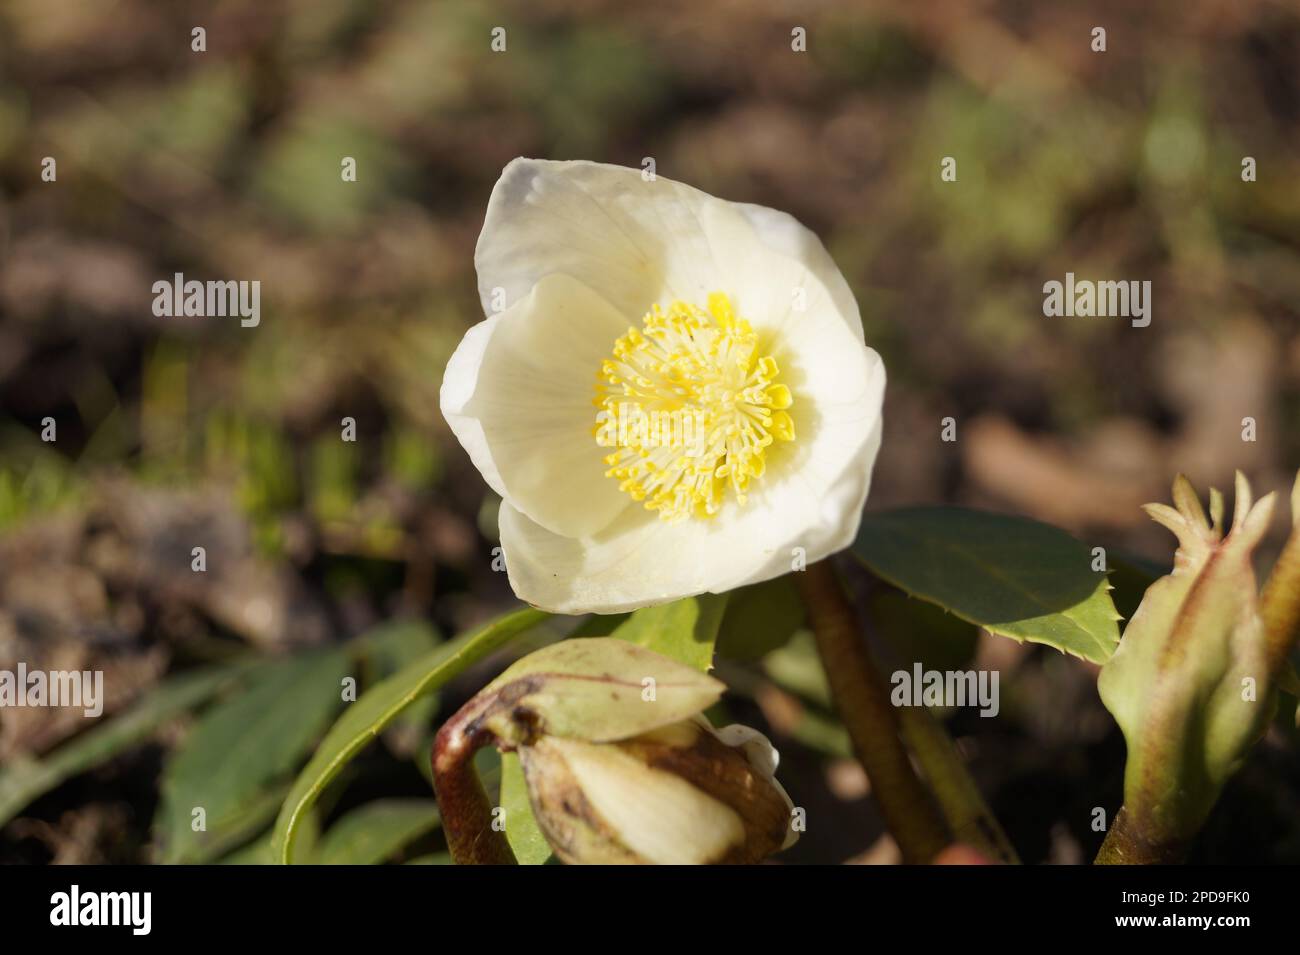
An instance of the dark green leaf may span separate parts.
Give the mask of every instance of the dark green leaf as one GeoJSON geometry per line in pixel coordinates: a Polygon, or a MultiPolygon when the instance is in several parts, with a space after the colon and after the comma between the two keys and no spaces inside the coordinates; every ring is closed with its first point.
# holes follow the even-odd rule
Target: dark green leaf
{"type": "Polygon", "coordinates": [[[248,671],[246,664],[208,668],[173,677],[156,686],[146,697],[122,714],[72,740],[42,760],[15,760],[0,770],[0,825],[5,823],[30,802],[72,777],[105,762],[120,752],[145,739],[160,726],[178,715],[191,710],[248,671]]]}
{"type": "Polygon", "coordinates": [[[897,664],[909,671],[914,663],[920,663],[925,670],[952,671],[966,669],[975,654],[979,633],[978,628],[954,614],[947,613],[933,604],[912,598],[896,590],[880,587],[868,599],[867,613],[874,630],[879,633],[894,651],[897,664]]]}
{"type": "Polygon", "coordinates": [[[431,799],[390,799],[371,802],[349,812],[324,833],[312,861],[318,864],[342,864],[361,865],[378,864],[390,858],[405,846],[436,828],[439,822],[436,802],[431,799]]]}
{"type": "Polygon", "coordinates": [[[730,593],[717,640],[717,652],[726,658],[744,661],[756,660],[783,645],[805,624],[805,610],[793,578],[788,574],[765,582],[741,588],[730,593]]]}
{"type": "Polygon", "coordinates": [[[1027,519],[952,507],[921,507],[865,516],[853,551],[877,575],[912,595],[928,600],[993,633],[1041,643],[1101,664],[1110,657],[1119,641],[1118,619],[1105,575],[1093,570],[1091,550],[1059,529],[1027,519]]]}
{"type": "Polygon", "coordinates": [[[623,613],[610,615],[594,614],[590,616],[571,631],[567,636],[573,638],[608,636],[612,635],[614,631],[631,617],[631,613],[623,613]]]}
{"type": "Polygon", "coordinates": [[[155,823],[163,863],[198,862],[210,860],[262,828],[273,818],[283,792],[267,792],[292,772],[341,706],[342,678],[348,674],[348,658],[338,649],[266,665],[245,691],[212,707],[171,757],[162,779],[162,801],[155,823]],[[194,811],[200,808],[205,812],[205,829],[193,831],[194,811]]]}

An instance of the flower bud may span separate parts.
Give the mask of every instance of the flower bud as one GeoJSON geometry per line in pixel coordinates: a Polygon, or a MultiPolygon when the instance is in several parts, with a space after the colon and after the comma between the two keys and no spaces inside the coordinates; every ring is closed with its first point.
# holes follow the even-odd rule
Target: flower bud
{"type": "Polygon", "coordinates": [[[638,863],[647,864],[755,863],[796,841],[791,826],[792,803],[772,774],[777,755],[765,738],[748,727],[731,726],[715,731],[702,717],[676,723],[620,741],[601,743],[547,736],[518,749],[536,819],[556,853],[565,863],[600,864],[638,863]]]}
{"type": "Polygon", "coordinates": [[[480,721],[504,745],[527,743],[541,734],[598,742],[622,739],[694,716],[718,700],[726,688],[721,682],[693,668],[626,641],[613,638],[582,638],[563,641],[529,654],[512,665],[477,696],[489,703],[480,721]]]}
{"type": "Polygon", "coordinates": [[[519,754],[532,808],[543,833],[562,860],[571,863],[754,863],[793,842],[791,802],[774,776],[778,755],[761,733],[738,725],[715,731],[701,712],[720,698],[725,686],[708,675],[627,641],[611,638],[569,639],[521,658],[472,699],[438,732],[432,764],[449,838],[466,856],[497,857],[478,850],[485,810],[460,774],[474,748],[490,743],[519,754]]]}
{"type": "Polygon", "coordinates": [[[1148,588],[1116,651],[1099,677],[1099,695],[1122,729],[1127,747],[1124,800],[1125,821],[1150,845],[1176,845],[1191,837],[1205,820],[1224,783],[1266,727],[1274,697],[1252,557],[1269,524],[1274,504],[1271,493],[1253,506],[1249,483],[1238,473],[1232,530],[1222,536],[1223,497],[1212,490],[1209,522],[1189,481],[1180,474],[1173,487],[1174,506],[1147,504],[1146,511],[1179,538],[1173,571],[1148,588]]]}

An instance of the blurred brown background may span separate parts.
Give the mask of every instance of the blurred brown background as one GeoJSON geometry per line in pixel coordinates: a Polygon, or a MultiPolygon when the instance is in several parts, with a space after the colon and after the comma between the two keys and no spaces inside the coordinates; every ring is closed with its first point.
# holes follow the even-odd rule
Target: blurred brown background
{"type": "MultiPolygon", "coordinates": [[[[1293,2],[847,3],[549,0],[530,2],[114,2],[11,0],[0,11],[0,658],[106,668],[112,711],[146,696],[160,676],[248,645],[269,653],[337,641],[394,618],[422,617],[453,633],[512,600],[503,575],[491,572],[495,503],[440,419],[436,402],[444,361],[479,312],[471,257],[489,192],[504,163],[518,155],[642,164],[717,195],[787,209],[821,235],[858,296],[867,336],[889,368],[885,440],[869,508],[950,501],[1023,513],[1063,526],[1086,541],[1168,564],[1173,544],[1137,507],[1166,497],[1175,472],[1228,489],[1237,467],[1263,492],[1289,488],[1300,450],[1300,12],[1293,2]],[[150,285],[180,270],[186,277],[261,280],[261,321],[154,318],[150,285]],[[1153,322],[1042,316],[1042,284],[1066,275],[1153,282],[1153,322]],[[195,584],[187,554],[199,534],[216,570],[195,584]],[[339,442],[341,417],[357,419],[358,442],[339,442]],[[958,182],[940,182],[941,157],[957,158],[958,182]],[[342,157],[357,158],[358,182],[340,181],[342,157]],[[943,417],[957,419],[958,441],[938,440],[943,417]],[[807,53],[791,52],[793,27],[807,28],[807,53]],[[494,26],[507,28],[507,52],[489,49],[494,26]],[[1092,27],[1107,29],[1107,52],[1091,51],[1092,27]],[[192,27],[206,28],[207,52],[191,51],[192,27]],[[1244,156],[1257,160],[1258,182],[1241,181],[1244,156]],[[44,417],[57,421],[57,442],[39,440],[44,417]],[[57,182],[40,180],[45,156],[57,159],[57,182]],[[1256,419],[1257,441],[1242,441],[1242,418],[1256,419]]],[[[1020,687],[997,731],[972,723],[967,745],[1026,861],[1079,861],[1089,844],[1085,806],[1117,804],[1122,752],[1082,665],[1012,646],[989,648],[1020,687]]],[[[39,803],[0,837],[0,860],[142,860],[164,736],[153,749],[39,803]]],[[[890,857],[864,817],[864,783],[829,745],[790,756],[791,772],[845,819],[836,834],[807,839],[800,862],[890,857]]],[[[1214,858],[1300,858],[1294,759],[1248,774],[1234,791],[1260,830],[1205,850],[1214,858]]],[[[0,760],[43,754],[81,727],[40,713],[0,723],[0,760]]]]}

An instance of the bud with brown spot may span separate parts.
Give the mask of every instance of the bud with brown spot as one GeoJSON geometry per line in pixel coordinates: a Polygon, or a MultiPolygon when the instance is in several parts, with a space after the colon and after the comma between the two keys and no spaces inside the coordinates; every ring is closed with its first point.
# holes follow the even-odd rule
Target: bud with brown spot
{"type": "Polygon", "coordinates": [[[534,814],[558,858],[568,863],[754,863],[794,842],[791,802],[774,777],[777,755],[763,735],[741,725],[715,730],[701,714],[722,695],[723,685],[707,675],[620,639],[598,638],[565,641],[524,657],[469,702],[440,732],[434,748],[434,775],[453,856],[468,861],[507,861],[508,852],[484,825],[489,816],[481,802],[476,813],[459,812],[468,753],[489,742],[519,754],[534,814]]]}
{"type": "Polygon", "coordinates": [[[593,743],[559,737],[543,737],[519,750],[534,812],[541,828],[558,856],[567,863],[638,863],[667,864],[756,863],[793,842],[790,801],[771,773],[774,752],[764,737],[747,727],[730,726],[716,732],[703,718],[681,722],[617,742],[593,743]]]}

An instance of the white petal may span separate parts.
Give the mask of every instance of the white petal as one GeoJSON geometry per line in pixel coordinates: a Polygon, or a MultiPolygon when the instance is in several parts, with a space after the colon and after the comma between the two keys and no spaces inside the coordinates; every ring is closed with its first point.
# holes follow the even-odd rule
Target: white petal
{"type": "MultiPolygon", "coordinates": [[[[584,161],[568,162],[519,158],[507,165],[493,191],[475,256],[483,307],[488,313],[494,289],[503,289],[508,303],[521,299],[545,274],[564,273],[579,279],[616,307],[631,322],[638,320],[656,303],[662,305],[675,298],[701,305],[714,290],[736,295],[744,291],[735,266],[748,265],[747,272],[760,271],[765,264],[795,263],[828,291],[834,311],[861,342],[862,332],[858,309],[848,285],[818,237],[788,214],[762,206],[730,202],[662,177],[646,182],[641,170],[584,161]]],[[[782,272],[777,302],[789,303],[793,284],[782,272]]]]}
{"type": "Polygon", "coordinates": [[[745,826],[736,811],[672,773],[652,768],[617,747],[550,737],[547,744],[564,758],[583,795],[616,836],[618,841],[644,860],[657,864],[700,865],[723,857],[728,850],[745,842],[745,826]]]}
{"type": "Polygon", "coordinates": [[[598,533],[581,539],[554,534],[505,503],[500,510],[500,534],[508,573],[515,592],[529,604],[560,613],[615,613],[706,592],[721,592],[790,572],[797,550],[809,564],[847,547],[856,536],[881,438],[880,404],[884,385],[883,367],[873,353],[859,345],[863,355],[865,391],[857,405],[827,406],[812,436],[776,448],[789,454],[788,460],[773,460],[743,506],[729,499],[716,519],[666,522],[640,507],[628,508],[598,533]]]}
{"type": "MultiPolygon", "coordinates": [[[[859,314],[847,284],[818,242],[809,233],[809,242],[798,243],[792,240],[797,233],[775,230],[772,224],[782,222],[782,214],[761,207],[722,203],[704,208],[700,222],[712,244],[721,276],[719,288],[730,295],[737,311],[759,332],[768,347],[782,348],[796,343],[793,337],[821,336],[829,349],[851,347],[864,341],[859,314]],[[755,231],[754,222],[763,223],[764,236],[755,231]],[[786,249],[800,254],[788,255],[786,249]]],[[[790,230],[803,228],[787,216],[790,230]]]]}
{"type": "Polygon", "coordinates": [[[772,250],[784,256],[804,263],[830,295],[837,313],[848,325],[859,341],[864,339],[859,309],[848,283],[819,238],[810,230],[788,213],[755,204],[733,203],[734,208],[742,214],[753,228],[759,241],[772,250]]]}
{"type": "Polygon", "coordinates": [[[700,303],[715,289],[719,269],[699,219],[706,206],[727,204],[691,187],[661,178],[646,182],[638,170],[589,162],[561,162],[520,158],[507,165],[493,191],[475,254],[480,294],[487,312],[495,288],[504,289],[507,304],[521,299],[544,276],[561,272],[578,279],[622,312],[626,323],[639,322],[653,304],[675,299],[700,303]]]}
{"type": "MultiPolygon", "coordinates": [[[[807,484],[818,494],[827,494],[846,467],[858,456],[864,439],[878,427],[884,387],[884,367],[877,353],[864,345],[856,307],[844,284],[847,306],[823,283],[816,253],[803,243],[813,262],[792,258],[765,246],[755,251],[751,228],[733,215],[733,209],[705,211],[705,225],[735,286],[737,310],[753,324],[763,344],[776,359],[781,370],[781,381],[789,387],[795,402],[788,411],[795,422],[796,442],[770,448],[768,473],[755,490],[761,494],[782,471],[816,471],[807,484]]],[[[865,466],[869,476],[878,437],[865,466]]]]}
{"type": "Polygon", "coordinates": [[[443,414],[489,485],[508,503],[554,533],[577,536],[596,533],[631,502],[604,473],[603,454],[592,433],[597,417],[592,401],[597,370],[626,324],[609,304],[577,281],[561,274],[546,278],[515,305],[471,328],[448,364],[440,395],[443,414]]]}

